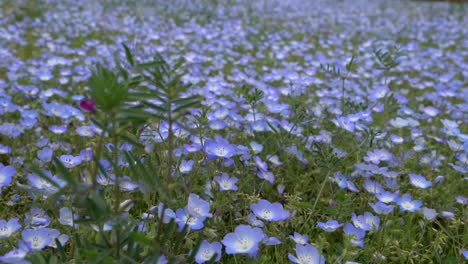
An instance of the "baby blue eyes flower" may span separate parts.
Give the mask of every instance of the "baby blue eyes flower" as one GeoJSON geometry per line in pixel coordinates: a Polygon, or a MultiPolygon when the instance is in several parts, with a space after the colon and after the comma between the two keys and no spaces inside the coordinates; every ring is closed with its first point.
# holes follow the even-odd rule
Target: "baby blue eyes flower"
{"type": "Polygon", "coordinates": [[[50,235],[50,233],[51,229],[47,228],[40,228],[38,229],[25,229],[22,233],[22,238],[25,243],[26,241],[26,243],[31,251],[36,251],[41,250],[51,243],[54,239],[54,237],[50,235]]]}
{"type": "Polygon", "coordinates": [[[361,248],[364,248],[364,243],[365,231],[361,229],[356,227],[349,223],[347,223],[344,228],[344,233],[348,236],[349,236],[350,241],[352,244],[361,248]]]}
{"type": "Polygon", "coordinates": [[[52,160],[53,150],[51,148],[47,147],[46,147],[42,149],[37,151],[37,157],[43,162],[50,162],[52,160]]]}
{"type": "Polygon", "coordinates": [[[398,205],[399,205],[402,211],[406,211],[415,212],[419,210],[422,205],[422,202],[418,200],[412,200],[412,198],[410,194],[404,194],[398,201],[398,205]]]}
{"type": "Polygon", "coordinates": [[[262,151],[264,147],[263,145],[257,142],[253,141],[251,142],[249,143],[251,144],[249,144],[252,150],[255,154],[257,154],[261,152],[262,152],[262,151]]]}
{"type": "Polygon", "coordinates": [[[209,213],[210,207],[210,203],[200,198],[198,195],[191,193],[189,196],[188,203],[186,208],[188,213],[193,216],[198,218],[201,217],[212,217],[212,213],[209,213]]]}
{"type": "Polygon", "coordinates": [[[198,216],[194,216],[188,213],[186,209],[178,209],[176,212],[176,222],[178,223],[180,232],[183,229],[185,225],[187,225],[189,229],[195,230],[199,230],[203,228],[206,217],[198,216]]]}
{"type": "Polygon", "coordinates": [[[369,204],[377,214],[380,214],[387,215],[392,212],[393,212],[395,206],[393,205],[388,205],[384,203],[379,201],[380,202],[374,203],[369,203],[369,204]]]}
{"type": "Polygon", "coordinates": [[[73,213],[68,207],[64,207],[59,210],[59,219],[58,219],[61,224],[64,225],[75,227],[79,226],[73,222],[78,219],[78,215],[73,213]]]}
{"type": "Polygon", "coordinates": [[[14,167],[10,166],[4,166],[4,165],[0,163],[0,195],[2,192],[2,188],[11,184],[13,175],[16,173],[16,169],[14,167]]]}
{"type": "Polygon", "coordinates": [[[238,186],[237,188],[236,184],[238,180],[236,177],[229,177],[228,174],[224,173],[220,176],[218,176],[214,177],[214,179],[218,184],[221,192],[222,191],[230,191],[228,190],[236,191],[238,190],[238,186]]]}
{"type": "Polygon", "coordinates": [[[81,164],[82,160],[81,156],[76,156],[76,157],[72,155],[61,155],[60,158],[60,160],[66,168],[73,168],[81,164]]]}
{"type": "Polygon", "coordinates": [[[462,255],[464,256],[465,260],[468,260],[468,250],[462,250],[462,255]]]}
{"type": "Polygon", "coordinates": [[[269,221],[282,221],[288,218],[289,218],[290,215],[289,211],[285,210],[283,207],[279,202],[271,203],[269,201],[262,199],[257,203],[250,206],[253,212],[258,218],[263,219],[269,221]]]}
{"type": "Polygon", "coordinates": [[[437,211],[433,209],[425,207],[421,208],[423,209],[423,215],[425,219],[429,221],[433,221],[437,216],[437,211]]]}
{"type": "Polygon", "coordinates": [[[5,255],[1,256],[0,257],[0,262],[5,263],[23,264],[30,263],[29,261],[24,260],[27,254],[28,253],[26,249],[20,248],[16,248],[18,249],[14,249],[6,253],[5,255]]]}
{"type": "Polygon", "coordinates": [[[8,238],[14,233],[18,231],[21,227],[21,225],[18,218],[13,218],[8,221],[8,222],[5,220],[0,220],[0,239],[3,238],[8,238]]]}
{"type": "Polygon", "coordinates": [[[230,158],[236,154],[236,147],[228,142],[228,141],[220,137],[217,137],[216,140],[205,140],[204,147],[204,149],[209,158],[225,158],[229,159],[230,158]]]}
{"type": "Polygon", "coordinates": [[[409,174],[410,180],[410,184],[416,187],[421,189],[425,189],[431,186],[432,186],[432,182],[427,180],[424,176],[417,174],[409,174]]]}
{"type": "Polygon", "coordinates": [[[293,240],[296,244],[304,245],[308,243],[309,237],[308,235],[303,235],[296,232],[294,232],[294,234],[289,236],[289,238],[293,240]]]}
{"type": "Polygon", "coordinates": [[[187,174],[188,173],[193,170],[192,169],[194,164],[194,161],[192,160],[187,161],[183,159],[179,167],[179,172],[183,174],[187,174]]]}
{"type": "Polygon", "coordinates": [[[216,255],[214,259],[215,263],[219,261],[221,257],[222,252],[221,254],[222,247],[221,243],[217,242],[209,243],[208,241],[204,240],[203,240],[195,256],[195,262],[199,264],[201,264],[209,261],[216,255]]]}
{"type": "Polygon", "coordinates": [[[259,244],[265,237],[264,232],[259,228],[254,228],[247,225],[240,225],[236,227],[234,232],[226,234],[221,242],[225,245],[227,254],[247,254],[253,257],[259,250],[259,244]]]}
{"type": "Polygon", "coordinates": [[[322,229],[327,232],[334,232],[334,231],[344,225],[339,223],[335,220],[330,220],[326,222],[317,222],[317,227],[321,228],[322,229]]]}
{"type": "Polygon", "coordinates": [[[325,258],[324,256],[319,254],[317,248],[312,245],[308,244],[304,245],[296,244],[296,249],[295,247],[296,255],[296,256],[293,255],[289,253],[288,258],[291,262],[299,264],[325,264],[325,258]]]}
{"type": "Polygon", "coordinates": [[[391,160],[392,160],[393,156],[390,152],[384,149],[375,149],[377,150],[367,152],[367,156],[365,157],[364,158],[365,161],[370,162],[374,164],[378,164],[382,161],[387,162],[391,160]]]}

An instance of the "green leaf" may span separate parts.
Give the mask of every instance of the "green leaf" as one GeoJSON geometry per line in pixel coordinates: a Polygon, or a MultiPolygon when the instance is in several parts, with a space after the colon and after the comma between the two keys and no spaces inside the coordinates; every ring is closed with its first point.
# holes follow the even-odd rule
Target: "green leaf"
{"type": "Polygon", "coordinates": [[[122,45],[125,51],[126,58],[130,65],[133,66],[134,66],[134,60],[132,54],[130,50],[126,44],[122,43],[122,45]]]}

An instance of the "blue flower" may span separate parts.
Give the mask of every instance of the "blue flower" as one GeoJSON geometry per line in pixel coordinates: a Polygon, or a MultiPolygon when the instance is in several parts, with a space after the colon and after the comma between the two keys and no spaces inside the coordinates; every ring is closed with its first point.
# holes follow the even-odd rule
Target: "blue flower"
{"type": "Polygon", "coordinates": [[[188,213],[193,216],[198,218],[201,217],[212,217],[212,213],[209,213],[210,209],[210,203],[200,198],[198,195],[191,193],[189,196],[188,203],[186,209],[188,213]]]}
{"type": "Polygon", "coordinates": [[[236,147],[228,142],[228,141],[220,137],[216,137],[216,140],[205,140],[204,145],[204,149],[206,153],[209,158],[225,158],[229,159],[230,158],[236,154],[236,147]]]}
{"type": "Polygon", "coordinates": [[[199,264],[204,263],[212,259],[216,253],[216,257],[214,259],[217,263],[220,259],[222,254],[221,249],[222,251],[222,247],[221,243],[217,242],[209,243],[208,241],[204,240],[203,240],[195,256],[195,262],[199,264]]]}
{"type": "Polygon", "coordinates": [[[308,243],[309,237],[308,235],[303,235],[296,232],[294,232],[294,234],[289,236],[289,238],[293,240],[296,244],[304,245],[308,243]]]}
{"type": "Polygon", "coordinates": [[[462,255],[464,256],[465,260],[468,260],[468,250],[462,250],[462,255]]]}
{"type": "Polygon", "coordinates": [[[278,202],[272,203],[266,200],[262,199],[258,203],[254,204],[251,204],[250,208],[251,208],[254,214],[261,219],[263,219],[269,221],[282,221],[288,218],[289,218],[290,214],[289,211],[285,210],[282,205],[278,202]]]}
{"type": "Polygon", "coordinates": [[[400,207],[402,211],[406,211],[415,212],[419,210],[422,205],[422,202],[418,200],[412,200],[412,198],[410,194],[404,194],[397,202],[400,207]]]}
{"type": "Polygon", "coordinates": [[[187,174],[188,173],[193,170],[192,169],[194,164],[194,161],[192,160],[186,161],[184,158],[181,163],[179,167],[179,172],[183,174],[187,174]]]}
{"type": "Polygon", "coordinates": [[[51,236],[50,233],[52,229],[46,228],[41,228],[37,229],[27,229],[23,230],[22,235],[22,239],[28,246],[31,251],[36,251],[41,250],[47,246],[53,241],[55,237],[51,236]]]}
{"type": "Polygon", "coordinates": [[[73,168],[81,164],[82,160],[81,156],[65,155],[61,155],[60,158],[60,160],[66,168],[73,168]]]}
{"type": "Polygon", "coordinates": [[[64,207],[59,210],[59,219],[58,219],[61,224],[64,225],[75,227],[78,227],[78,224],[73,223],[78,219],[78,215],[73,213],[68,207],[64,207]]]}
{"type": "Polygon", "coordinates": [[[365,231],[361,229],[356,227],[349,223],[347,223],[344,228],[344,233],[348,236],[349,236],[350,241],[352,244],[361,248],[364,248],[364,243],[365,231]]]}
{"type": "Polygon", "coordinates": [[[215,176],[214,179],[219,185],[220,191],[227,191],[231,190],[235,191],[239,189],[238,188],[236,185],[236,184],[238,180],[236,177],[229,177],[229,175],[223,172],[221,176],[215,176]]]}
{"type": "Polygon", "coordinates": [[[357,216],[357,215],[353,213],[352,216],[352,221],[355,227],[359,228],[365,231],[369,231],[372,230],[372,226],[368,223],[367,224],[366,217],[363,215],[361,215],[357,216]]]}
{"type": "Polygon", "coordinates": [[[0,220],[0,239],[3,238],[9,238],[10,236],[21,228],[21,225],[18,218],[13,218],[8,221],[8,222],[5,220],[0,220]]]}
{"type": "Polygon", "coordinates": [[[1,162],[0,164],[0,195],[2,192],[2,188],[11,184],[13,175],[16,173],[16,169],[14,167],[10,166],[4,166],[1,162]]]}
{"type": "Polygon", "coordinates": [[[424,176],[417,174],[409,174],[410,180],[410,184],[416,187],[421,189],[425,189],[431,186],[432,186],[432,182],[427,180],[424,176]]]}
{"type": "Polygon", "coordinates": [[[0,257],[0,262],[16,264],[21,264],[32,263],[23,259],[27,256],[27,254],[29,249],[17,248],[18,249],[14,249],[6,253],[5,255],[1,256],[0,257]]]}
{"type": "Polygon", "coordinates": [[[322,229],[327,232],[334,232],[334,231],[344,225],[339,223],[335,220],[330,220],[326,222],[317,222],[317,227],[321,228],[322,229]]]}
{"type": "Polygon", "coordinates": [[[436,218],[438,214],[436,210],[429,208],[425,207],[421,208],[423,209],[423,215],[426,220],[431,221],[432,221],[436,218]]]}
{"type": "Polygon", "coordinates": [[[42,149],[37,151],[37,157],[43,162],[50,162],[52,160],[53,150],[51,148],[47,147],[46,147],[42,149]]]}
{"type": "Polygon", "coordinates": [[[189,213],[186,209],[178,209],[175,214],[176,214],[176,222],[178,223],[180,232],[183,229],[185,225],[187,225],[189,229],[195,230],[199,230],[203,228],[206,217],[200,216],[194,216],[189,213]]]}
{"type": "Polygon", "coordinates": [[[259,228],[253,228],[247,225],[240,225],[236,227],[234,232],[226,234],[222,241],[226,248],[226,254],[247,254],[253,257],[258,253],[259,249],[259,244],[265,237],[264,232],[259,228]]]}
{"type": "Polygon", "coordinates": [[[320,255],[316,247],[312,246],[314,245],[306,244],[307,245],[296,244],[296,249],[295,247],[296,255],[296,256],[293,255],[289,253],[288,258],[291,262],[299,264],[325,264],[325,257],[322,255],[320,255]]]}
{"type": "Polygon", "coordinates": [[[380,214],[387,215],[392,212],[393,212],[394,208],[394,206],[392,205],[388,205],[384,203],[379,201],[380,202],[374,203],[370,203],[369,201],[369,204],[377,214],[380,214]]]}
{"type": "Polygon", "coordinates": [[[392,202],[396,202],[399,198],[398,192],[392,193],[387,191],[383,191],[383,192],[376,194],[376,197],[379,201],[387,204],[392,202]]]}

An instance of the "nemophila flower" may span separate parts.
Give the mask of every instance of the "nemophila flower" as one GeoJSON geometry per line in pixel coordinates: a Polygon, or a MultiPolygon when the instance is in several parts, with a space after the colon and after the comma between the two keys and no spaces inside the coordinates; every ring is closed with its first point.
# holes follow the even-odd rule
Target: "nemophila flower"
{"type": "Polygon", "coordinates": [[[450,220],[454,220],[455,218],[455,214],[453,212],[449,211],[443,211],[440,213],[442,214],[440,215],[446,219],[450,220]]]}
{"type": "Polygon", "coordinates": [[[462,250],[462,255],[464,256],[465,260],[468,260],[468,250],[462,250]]]}
{"type": "Polygon", "coordinates": [[[376,181],[367,179],[364,183],[363,186],[366,190],[368,192],[372,194],[378,194],[384,191],[384,190],[380,183],[376,181]]]}
{"type": "Polygon", "coordinates": [[[268,171],[268,164],[261,159],[260,157],[256,156],[253,157],[255,164],[256,164],[258,169],[262,171],[268,171]]]}
{"type": "Polygon", "coordinates": [[[366,223],[370,225],[372,229],[377,230],[381,229],[380,228],[380,218],[378,216],[374,216],[373,214],[369,212],[365,212],[364,214],[364,218],[366,222],[366,223]]]}
{"type": "Polygon", "coordinates": [[[80,108],[88,112],[92,113],[96,113],[96,103],[94,99],[90,98],[86,98],[86,99],[81,100],[79,104],[80,108]]]}
{"type": "Polygon", "coordinates": [[[400,144],[404,142],[404,139],[400,136],[393,134],[392,134],[389,139],[390,139],[391,142],[395,144],[400,144]]]}
{"type": "Polygon", "coordinates": [[[369,204],[373,209],[375,213],[380,214],[387,215],[392,212],[393,212],[394,208],[394,206],[392,205],[388,205],[384,203],[379,201],[380,202],[374,203],[370,203],[369,201],[369,204]]]}
{"type": "Polygon", "coordinates": [[[75,227],[79,226],[78,225],[74,223],[78,218],[78,216],[75,212],[75,215],[68,207],[64,207],[59,210],[59,219],[58,219],[61,224],[64,225],[75,227]]]}
{"type": "Polygon", "coordinates": [[[65,125],[53,125],[49,127],[49,130],[55,134],[59,134],[57,135],[64,134],[67,130],[67,126],[65,125]]]}
{"type": "Polygon", "coordinates": [[[369,231],[373,229],[372,228],[371,224],[368,223],[366,217],[363,215],[359,215],[359,216],[353,213],[352,216],[352,221],[354,226],[361,229],[365,231],[369,231]]]}
{"type": "Polygon", "coordinates": [[[268,171],[259,170],[257,173],[257,177],[263,180],[265,180],[272,184],[274,183],[275,179],[275,177],[272,172],[268,171]]]}
{"type": "Polygon", "coordinates": [[[209,158],[230,158],[234,155],[236,154],[236,147],[228,142],[227,140],[220,137],[216,137],[216,140],[205,140],[204,145],[204,149],[209,158]]]}
{"type": "Polygon", "coordinates": [[[61,155],[60,158],[60,160],[65,167],[68,168],[73,168],[81,164],[82,160],[81,156],[65,155],[61,155]]]}
{"type": "Polygon", "coordinates": [[[82,161],[86,162],[90,162],[92,160],[93,156],[93,150],[91,148],[87,148],[82,150],[81,149],[79,156],[81,157],[82,161]]]}
{"type": "Polygon", "coordinates": [[[255,256],[259,250],[259,243],[266,237],[262,229],[245,225],[240,225],[236,227],[234,232],[226,234],[221,242],[226,248],[226,254],[247,254],[251,256],[255,256]]]}
{"type": "Polygon", "coordinates": [[[10,154],[11,152],[11,147],[3,145],[4,144],[0,144],[0,154],[10,154]]]}
{"type": "Polygon", "coordinates": [[[455,199],[457,203],[461,204],[462,205],[468,205],[468,197],[461,196],[457,196],[455,199]]]}
{"type": "Polygon", "coordinates": [[[212,213],[209,213],[210,209],[210,203],[200,198],[198,195],[191,193],[189,196],[188,203],[186,207],[187,210],[192,216],[197,217],[212,217],[212,213]]]}
{"type": "Polygon", "coordinates": [[[22,235],[22,239],[28,246],[31,251],[36,251],[41,250],[47,246],[53,241],[54,237],[50,235],[51,229],[47,228],[39,228],[37,229],[27,229],[23,230],[22,235]]]}
{"type": "Polygon", "coordinates": [[[388,162],[389,161],[393,158],[393,155],[388,151],[384,149],[377,149],[373,151],[368,151],[366,157],[364,157],[364,160],[368,162],[372,162],[374,164],[378,164],[382,161],[388,162]]]}
{"type": "Polygon", "coordinates": [[[425,219],[429,221],[433,221],[437,216],[438,215],[436,210],[429,208],[425,207],[421,208],[423,209],[423,215],[425,219]]]}
{"type": "Polygon", "coordinates": [[[95,132],[90,126],[81,126],[77,128],[76,129],[77,134],[81,136],[82,137],[93,137],[95,132]]]}
{"type": "Polygon", "coordinates": [[[43,162],[50,162],[52,160],[53,150],[51,148],[47,147],[46,147],[42,149],[37,151],[37,157],[43,162]]]}
{"type": "Polygon", "coordinates": [[[202,147],[202,145],[197,143],[192,143],[190,144],[184,144],[184,149],[189,153],[194,153],[200,151],[202,147]]]}
{"type": "Polygon", "coordinates": [[[272,203],[266,200],[262,199],[257,203],[251,204],[250,208],[251,208],[253,212],[258,218],[269,221],[282,221],[290,217],[290,213],[286,210],[282,207],[284,206],[278,202],[272,203]]]}
{"type": "Polygon", "coordinates": [[[24,223],[26,227],[37,228],[47,227],[51,222],[52,220],[46,213],[43,209],[35,207],[32,207],[29,213],[26,214],[24,219],[24,223]]]}
{"type": "Polygon", "coordinates": [[[267,160],[273,164],[275,166],[281,166],[283,163],[280,161],[278,156],[276,155],[267,155],[267,160]]]}
{"type": "Polygon", "coordinates": [[[304,245],[308,243],[309,237],[308,235],[303,235],[296,232],[294,232],[294,234],[289,236],[289,238],[293,240],[296,244],[304,245]]]}
{"type": "Polygon", "coordinates": [[[418,200],[412,200],[412,198],[410,194],[404,194],[399,198],[397,202],[400,207],[402,211],[407,211],[414,212],[419,211],[420,207],[422,206],[422,202],[418,200]]]}
{"type": "Polygon", "coordinates": [[[188,173],[193,170],[192,169],[194,164],[194,161],[192,160],[188,160],[188,161],[184,159],[185,160],[182,160],[180,165],[179,166],[179,172],[183,174],[187,174],[188,173]]]}
{"type": "Polygon", "coordinates": [[[139,188],[139,184],[134,182],[129,176],[124,176],[119,179],[119,185],[120,189],[124,191],[131,192],[138,188],[139,188]]]}
{"type": "Polygon", "coordinates": [[[281,240],[277,239],[279,238],[273,237],[265,237],[262,241],[262,243],[268,246],[272,246],[282,244],[281,240]]]}
{"type": "Polygon", "coordinates": [[[349,223],[347,223],[344,228],[344,233],[349,237],[350,241],[352,244],[361,248],[364,248],[364,243],[365,231],[361,229],[356,227],[349,223]]]}
{"type": "Polygon", "coordinates": [[[307,245],[296,244],[296,249],[295,247],[296,255],[296,256],[293,255],[289,253],[288,258],[291,262],[299,264],[325,264],[325,257],[322,255],[320,255],[316,247],[312,246],[314,245],[306,244],[307,245]]]}
{"type": "Polygon", "coordinates": [[[317,227],[318,227],[327,232],[333,232],[342,226],[344,225],[337,222],[339,221],[334,220],[330,220],[326,222],[317,222],[317,227]]]}
{"type": "Polygon", "coordinates": [[[176,213],[176,222],[178,223],[180,232],[183,229],[186,224],[190,230],[199,230],[203,228],[206,217],[202,216],[194,216],[189,213],[187,209],[177,209],[175,215],[176,213]]]}
{"type": "Polygon", "coordinates": [[[18,218],[13,218],[8,221],[4,220],[0,220],[0,239],[5,238],[9,238],[10,236],[21,228],[21,225],[18,218]]]}
{"type": "Polygon", "coordinates": [[[253,141],[251,142],[249,143],[251,144],[249,144],[252,150],[255,154],[257,154],[261,152],[262,152],[262,151],[264,147],[263,145],[257,142],[253,141]]]}
{"type": "Polygon", "coordinates": [[[220,191],[230,191],[228,190],[236,191],[238,190],[238,186],[237,188],[236,184],[238,180],[236,177],[228,177],[230,176],[226,173],[222,173],[222,175],[220,176],[215,176],[214,179],[218,184],[220,189],[220,191]]]}
{"type": "Polygon", "coordinates": [[[222,251],[222,247],[221,243],[217,242],[209,243],[208,241],[204,240],[203,240],[195,256],[195,262],[199,264],[204,263],[211,260],[216,254],[216,256],[213,261],[218,262],[220,259],[222,254],[221,249],[222,251]]]}
{"type": "Polygon", "coordinates": [[[247,218],[248,223],[252,226],[255,227],[260,227],[260,228],[264,227],[264,224],[261,220],[257,219],[257,217],[252,213],[250,213],[247,218]]]}
{"type": "Polygon", "coordinates": [[[392,202],[396,202],[399,198],[399,196],[398,192],[392,193],[393,192],[383,191],[377,194],[376,193],[376,197],[379,201],[387,204],[392,202]]]}
{"type": "Polygon", "coordinates": [[[410,184],[416,187],[421,189],[425,189],[431,186],[432,186],[432,182],[427,180],[424,176],[417,174],[409,174],[410,180],[410,184]]]}
{"type": "Polygon", "coordinates": [[[16,169],[12,166],[4,166],[1,162],[0,165],[0,195],[2,192],[2,188],[11,184],[13,176],[16,172],[16,169]]]}
{"type": "Polygon", "coordinates": [[[30,264],[31,262],[25,260],[24,258],[26,257],[28,253],[28,249],[18,248],[16,249],[14,249],[8,252],[4,255],[2,256],[0,256],[0,262],[4,263],[19,264],[30,264]]]}
{"type": "MultiPolygon", "coordinates": [[[[65,246],[69,239],[69,236],[65,234],[59,234],[59,235],[55,237],[53,241],[47,246],[49,246],[53,248],[57,248],[58,246],[55,240],[56,239],[57,239],[62,247],[65,246]]],[[[57,231],[58,233],[58,230],[57,231]]]]}
{"type": "Polygon", "coordinates": [[[5,136],[11,139],[14,139],[21,135],[23,132],[23,127],[19,125],[11,123],[2,123],[0,126],[0,134],[5,136]]]}
{"type": "Polygon", "coordinates": [[[175,213],[172,209],[165,207],[166,206],[162,203],[161,203],[157,206],[155,206],[151,207],[149,211],[152,213],[157,213],[158,217],[166,224],[170,222],[171,220],[176,218],[176,214],[175,213]]]}

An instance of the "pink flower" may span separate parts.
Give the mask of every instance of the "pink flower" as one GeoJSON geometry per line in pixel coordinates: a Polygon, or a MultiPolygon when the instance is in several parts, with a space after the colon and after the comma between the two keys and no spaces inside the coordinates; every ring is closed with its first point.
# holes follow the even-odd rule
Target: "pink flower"
{"type": "Polygon", "coordinates": [[[90,98],[86,98],[86,99],[81,100],[79,106],[84,110],[92,113],[96,113],[96,109],[95,105],[96,103],[94,99],[90,98]]]}

